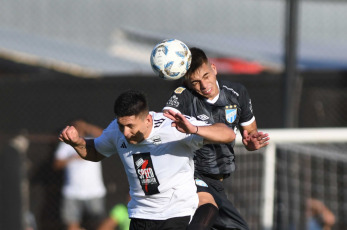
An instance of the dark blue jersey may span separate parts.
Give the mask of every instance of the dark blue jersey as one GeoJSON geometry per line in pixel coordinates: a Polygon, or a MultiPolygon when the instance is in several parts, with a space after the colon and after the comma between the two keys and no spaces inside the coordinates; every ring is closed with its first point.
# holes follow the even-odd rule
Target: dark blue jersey
{"type": "MultiPolygon", "coordinates": [[[[184,87],[177,88],[168,100],[164,109],[168,109],[172,108],[177,110],[184,114],[196,117],[199,120],[205,121],[209,123],[224,123],[234,130],[236,132],[239,126],[241,125],[245,126],[253,122],[254,118],[252,108],[251,100],[246,89],[242,84],[225,81],[218,81],[220,91],[218,100],[211,104],[205,98],[194,92],[184,87]]],[[[222,174],[226,176],[235,170],[235,169],[233,143],[227,144],[214,144],[204,145],[204,147],[196,151],[194,159],[195,165],[195,171],[201,174],[222,174]]]]}

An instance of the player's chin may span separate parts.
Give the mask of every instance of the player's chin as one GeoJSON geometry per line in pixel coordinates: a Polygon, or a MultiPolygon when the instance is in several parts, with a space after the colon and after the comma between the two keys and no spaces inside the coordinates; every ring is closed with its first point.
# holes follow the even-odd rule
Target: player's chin
{"type": "Polygon", "coordinates": [[[126,138],[127,142],[131,144],[136,144],[136,141],[131,139],[126,138]]]}
{"type": "Polygon", "coordinates": [[[140,141],[136,138],[129,138],[131,139],[127,139],[127,142],[131,144],[137,144],[141,142],[143,140],[140,141]]]}

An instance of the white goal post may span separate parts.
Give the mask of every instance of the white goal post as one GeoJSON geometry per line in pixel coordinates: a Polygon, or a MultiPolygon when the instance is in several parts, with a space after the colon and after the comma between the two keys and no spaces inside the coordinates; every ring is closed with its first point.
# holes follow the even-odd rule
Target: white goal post
{"type": "MultiPolygon", "coordinates": [[[[261,225],[260,229],[267,230],[272,230],[274,227],[274,213],[275,191],[276,161],[276,144],[294,144],[303,143],[307,144],[314,143],[347,143],[347,128],[295,128],[291,129],[276,129],[258,130],[269,134],[270,139],[270,144],[264,149],[263,171],[262,184],[260,216],[261,216],[261,225]]],[[[242,138],[238,135],[236,142],[236,145],[242,145],[242,138]]]]}

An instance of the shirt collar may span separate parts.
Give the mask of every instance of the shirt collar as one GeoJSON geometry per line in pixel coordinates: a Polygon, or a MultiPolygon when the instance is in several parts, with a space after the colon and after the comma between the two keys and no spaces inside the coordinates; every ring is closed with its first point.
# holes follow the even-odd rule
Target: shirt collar
{"type": "MultiPolygon", "coordinates": [[[[207,99],[206,98],[206,102],[207,102],[211,104],[214,104],[219,98],[220,93],[220,89],[218,93],[215,97],[216,98],[211,99],[213,100],[207,99]]],[[[219,84],[217,80],[216,81],[217,87],[219,90],[219,84]]]]}

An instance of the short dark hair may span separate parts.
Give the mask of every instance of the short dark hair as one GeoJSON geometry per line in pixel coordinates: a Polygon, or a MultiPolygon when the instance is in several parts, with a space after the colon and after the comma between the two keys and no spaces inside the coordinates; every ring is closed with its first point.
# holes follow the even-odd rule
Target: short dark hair
{"type": "Polygon", "coordinates": [[[118,117],[130,116],[134,115],[136,116],[140,114],[145,112],[147,115],[149,110],[146,97],[144,93],[136,90],[129,90],[124,92],[115,100],[114,107],[114,112],[117,118],[118,117]]]}
{"type": "Polygon", "coordinates": [[[208,59],[204,51],[199,48],[195,47],[191,48],[190,49],[192,57],[191,63],[190,67],[185,75],[185,80],[188,80],[191,75],[192,74],[205,63],[205,64],[208,63],[208,59]]]}

